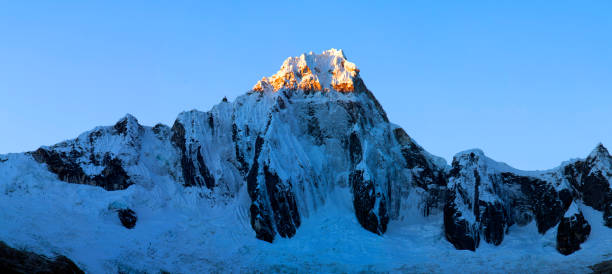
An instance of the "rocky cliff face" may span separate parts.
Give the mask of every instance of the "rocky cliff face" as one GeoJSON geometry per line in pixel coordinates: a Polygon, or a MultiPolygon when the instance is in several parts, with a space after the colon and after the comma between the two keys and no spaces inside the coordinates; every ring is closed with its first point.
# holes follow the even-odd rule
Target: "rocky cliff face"
{"type": "Polygon", "coordinates": [[[50,171],[58,175],[60,180],[70,183],[94,185],[99,186],[109,191],[124,190],[134,183],[149,184],[154,180],[152,178],[156,173],[174,175],[179,163],[172,157],[176,157],[176,148],[168,143],[170,130],[166,126],[160,125],[153,128],[141,126],[135,118],[128,114],[117,122],[114,126],[100,127],[82,134],[76,139],[67,141],[48,147],[42,147],[35,151],[29,153],[38,163],[45,164],[50,171]]]}
{"type": "Polygon", "coordinates": [[[560,224],[558,233],[565,243],[569,237],[574,247],[563,248],[562,253],[567,255],[577,250],[575,246],[584,241],[589,233],[585,231],[575,232],[583,235],[585,239],[576,239],[567,236],[582,228],[583,224],[588,225],[576,208],[576,215],[564,217],[573,203],[591,207],[599,211],[603,211],[604,221],[609,227],[610,187],[611,156],[601,144],[584,160],[575,160],[552,170],[539,172],[530,172],[517,170],[488,158],[479,150],[466,151],[455,155],[449,175],[448,192],[444,214],[445,236],[457,249],[476,250],[482,236],[486,242],[497,245],[501,243],[510,226],[515,225],[523,226],[535,220],[539,233],[543,234],[560,224]]]}
{"type": "Polygon", "coordinates": [[[574,207],[569,209],[558,225],[557,238],[557,250],[562,254],[567,255],[571,254],[580,249],[580,245],[586,241],[591,231],[591,227],[584,217],[583,213],[579,211],[579,210],[576,206],[572,205],[574,207]]]}
{"type": "Polygon", "coordinates": [[[579,160],[563,166],[562,173],[564,177],[575,191],[576,196],[583,201],[585,205],[592,207],[597,210],[604,211],[604,218],[606,218],[606,225],[612,228],[612,223],[610,223],[612,199],[612,190],[611,186],[612,178],[612,158],[606,148],[600,143],[585,160],[579,160]]]}
{"type": "Polygon", "coordinates": [[[510,227],[535,222],[541,234],[563,223],[564,232],[559,237],[566,240],[581,224],[578,217],[566,220],[565,216],[572,202],[604,212],[604,221],[612,228],[612,191],[609,184],[612,174],[612,159],[602,144],[584,160],[575,160],[553,170],[541,172],[520,171],[487,158],[479,149],[456,154],[450,167],[443,159],[428,153],[400,128],[390,123],[382,107],[365,85],[355,64],[349,62],[341,51],[331,50],[318,54],[311,53],[287,59],[277,74],[261,80],[246,94],[231,102],[224,100],[207,112],[193,110],[181,113],[172,126],[158,125],[151,127],[141,125],[129,114],[112,126],[96,128],[74,139],[27,154],[67,183],[95,185],[109,191],[122,191],[133,185],[150,186],[160,178],[169,178],[184,188],[195,188],[212,206],[234,202],[242,191],[248,194],[250,224],[258,239],[273,243],[277,236],[290,238],[298,232],[303,219],[332,199],[334,190],[343,189],[351,193],[355,218],[363,228],[377,234],[384,234],[390,221],[405,219],[415,214],[439,216],[444,219],[444,235],[458,249],[476,250],[482,240],[493,245],[501,244],[510,227]]]}
{"type": "Polygon", "coordinates": [[[481,150],[473,150],[460,153],[454,157],[452,168],[449,174],[448,195],[445,211],[445,233],[448,240],[460,249],[474,250],[478,247],[481,234],[486,242],[496,245],[500,245],[509,227],[515,224],[524,225],[535,219],[539,232],[543,233],[558,223],[571,202],[571,196],[569,190],[551,181],[546,181],[541,174],[532,174],[514,169],[502,163],[496,162],[485,156],[481,150]]]}

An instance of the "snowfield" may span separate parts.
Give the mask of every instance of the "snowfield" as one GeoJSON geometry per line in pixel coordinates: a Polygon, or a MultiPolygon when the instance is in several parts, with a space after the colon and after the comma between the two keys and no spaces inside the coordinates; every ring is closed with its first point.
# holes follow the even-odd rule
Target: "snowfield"
{"type": "Polygon", "coordinates": [[[602,224],[602,213],[582,205],[582,210],[593,229],[589,238],[576,253],[565,257],[555,250],[555,228],[542,235],[538,234],[534,222],[524,227],[512,226],[501,246],[494,246],[483,242],[477,252],[456,250],[444,237],[441,216],[408,216],[401,220],[390,222],[387,233],[382,236],[364,230],[354,217],[352,197],[348,188],[338,188],[333,191],[325,204],[309,216],[304,216],[301,227],[292,239],[279,238],[272,244],[257,239],[249,224],[248,207],[250,202],[245,189],[241,189],[238,199],[232,204],[211,206],[208,200],[200,195],[198,188],[185,188],[167,178],[149,188],[134,184],[124,191],[106,191],[98,187],[60,182],[55,175],[27,156],[19,154],[1,156],[9,161],[0,164],[0,239],[10,245],[50,256],[62,254],[70,258],[88,273],[99,273],[168,271],[174,273],[235,272],[356,272],[360,271],[442,273],[456,272],[505,273],[513,272],[544,273],[589,273],[588,266],[612,259],[612,232],[602,224]],[[124,228],[109,207],[117,203],[124,204],[138,212],[138,224],[131,230],[124,228]]]}

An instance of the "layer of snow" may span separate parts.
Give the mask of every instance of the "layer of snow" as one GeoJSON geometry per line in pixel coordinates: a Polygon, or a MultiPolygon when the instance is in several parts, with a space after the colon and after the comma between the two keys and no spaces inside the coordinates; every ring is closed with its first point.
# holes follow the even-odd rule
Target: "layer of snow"
{"type": "Polygon", "coordinates": [[[54,175],[27,156],[16,154],[3,156],[9,159],[0,166],[0,202],[0,240],[14,246],[48,255],[63,254],[74,260],[81,268],[92,273],[113,273],[119,270],[155,272],[161,270],[182,273],[261,271],[266,272],[288,271],[313,272],[395,271],[408,272],[471,272],[504,273],[513,272],[546,273],[557,272],[588,273],[588,265],[611,259],[612,234],[602,223],[601,213],[584,206],[582,211],[594,230],[581,250],[569,256],[564,256],[555,251],[555,228],[542,235],[538,234],[534,223],[522,227],[512,226],[503,243],[497,247],[482,242],[477,252],[455,250],[443,237],[441,216],[422,217],[416,214],[402,221],[392,221],[386,234],[382,237],[368,232],[359,225],[354,217],[351,194],[347,188],[338,187],[330,193],[326,203],[309,217],[303,219],[303,224],[293,239],[279,238],[272,244],[255,239],[248,217],[249,200],[243,188],[233,203],[211,207],[195,188],[183,188],[168,178],[162,178],[150,189],[136,184],[124,191],[109,192],[97,187],[64,183],[56,180],[54,175]],[[122,226],[112,208],[117,203],[129,206],[137,212],[139,218],[135,228],[129,231],[122,226]]]}

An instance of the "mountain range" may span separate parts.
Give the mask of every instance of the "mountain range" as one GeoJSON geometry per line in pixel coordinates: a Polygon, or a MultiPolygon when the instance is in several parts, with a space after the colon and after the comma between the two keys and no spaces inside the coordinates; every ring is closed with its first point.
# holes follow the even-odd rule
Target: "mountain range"
{"type": "Polygon", "coordinates": [[[0,242],[48,256],[65,255],[86,272],[147,272],[258,271],[339,272],[350,271],[450,272],[462,265],[466,271],[505,272],[523,270],[586,272],[587,266],[609,259],[612,253],[612,156],[601,143],[583,159],[574,159],[546,171],[522,171],[489,158],[478,148],[457,153],[450,164],[426,151],[399,126],[391,123],[380,103],[365,84],[356,65],[348,61],[341,50],[332,49],[319,54],[309,53],[287,59],[276,74],[259,80],[250,91],[232,101],[224,99],[207,112],[193,110],[180,113],[173,125],[144,126],[129,114],[111,126],[99,126],[70,140],[24,153],[0,155],[0,242]]]}

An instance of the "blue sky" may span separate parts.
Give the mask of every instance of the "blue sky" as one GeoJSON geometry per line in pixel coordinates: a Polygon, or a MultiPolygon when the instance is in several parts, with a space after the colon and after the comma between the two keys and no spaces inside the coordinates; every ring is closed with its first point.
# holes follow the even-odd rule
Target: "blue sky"
{"type": "Polygon", "coordinates": [[[180,111],[192,109],[207,110],[226,96],[231,100],[247,91],[260,78],[275,73],[285,58],[310,51],[320,52],[331,47],[344,49],[349,60],[356,63],[366,84],[383,105],[391,121],[400,125],[427,150],[448,160],[457,152],[476,147],[483,149],[488,156],[521,169],[548,169],[570,158],[586,156],[599,141],[612,148],[612,1],[471,1],[467,4],[456,1],[411,1],[376,3],[368,1],[246,2],[119,1],[115,2],[71,1],[0,1],[0,153],[25,151],[71,138],[98,125],[111,125],[126,113],[134,114],[142,124],[172,123],[180,111]]]}

